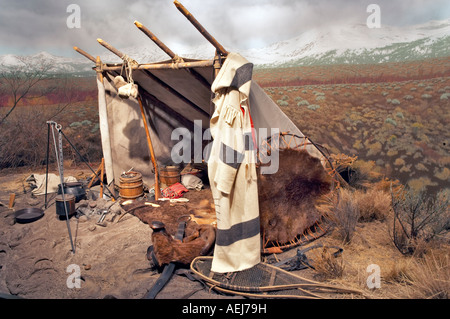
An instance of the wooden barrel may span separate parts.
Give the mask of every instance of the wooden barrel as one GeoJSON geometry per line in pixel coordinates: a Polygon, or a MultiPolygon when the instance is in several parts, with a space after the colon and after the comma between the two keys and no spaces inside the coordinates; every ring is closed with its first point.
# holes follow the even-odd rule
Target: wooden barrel
{"type": "Polygon", "coordinates": [[[132,171],[124,173],[120,176],[119,180],[120,184],[120,190],[119,192],[121,197],[125,199],[134,199],[139,197],[143,195],[144,191],[143,192],[143,187],[142,174],[138,172],[132,171]]]}
{"type": "Polygon", "coordinates": [[[181,179],[180,170],[178,166],[166,166],[160,169],[159,179],[160,177],[160,182],[168,186],[170,186],[181,181],[181,179]]]}

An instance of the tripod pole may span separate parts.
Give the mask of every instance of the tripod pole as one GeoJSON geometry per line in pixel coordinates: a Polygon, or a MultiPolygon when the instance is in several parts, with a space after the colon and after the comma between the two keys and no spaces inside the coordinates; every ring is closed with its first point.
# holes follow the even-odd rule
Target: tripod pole
{"type": "MultiPolygon", "coordinates": [[[[52,132],[55,149],[56,158],[60,177],[62,198],[63,200],[66,219],[66,223],[69,235],[72,251],[75,255],[75,248],[73,243],[70,225],[66,202],[65,198],[64,185],[64,180],[62,167],[62,147],[60,143],[60,156],[58,156],[58,150],[56,142],[56,140],[53,128],[52,127],[52,132]]],[[[51,124],[54,125],[58,131],[59,133],[59,140],[61,141],[62,137],[61,132],[61,125],[57,124],[54,122],[51,124]]]]}
{"type": "Polygon", "coordinates": [[[50,122],[47,122],[48,133],[47,136],[47,143],[46,162],[46,178],[45,197],[45,209],[47,209],[47,205],[48,181],[48,174],[49,164],[49,160],[50,134],[50,122]]]}

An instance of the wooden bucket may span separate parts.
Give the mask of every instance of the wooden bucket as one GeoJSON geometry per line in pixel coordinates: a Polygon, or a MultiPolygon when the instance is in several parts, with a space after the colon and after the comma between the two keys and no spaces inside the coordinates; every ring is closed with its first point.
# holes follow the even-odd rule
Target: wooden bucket
{"type": "Polygon", "coordinates": [[[164,166],[166,167],[160,169],[160,175],[159,173],[160,181],[160,182],[168,186],[170,186],[176,183],[181,182],[181,179],[180,170],[178,166],[164,166]]]}
{"type": "Polygon", "coordinates": [[[138,172],[130,171],[121,175],[119,179],[120,184],[120,188],[119,193],[122,198],[127,199],[135,199],[143,195],[144,191],[143,192],[143,187],[142,174],[138,172]]]}

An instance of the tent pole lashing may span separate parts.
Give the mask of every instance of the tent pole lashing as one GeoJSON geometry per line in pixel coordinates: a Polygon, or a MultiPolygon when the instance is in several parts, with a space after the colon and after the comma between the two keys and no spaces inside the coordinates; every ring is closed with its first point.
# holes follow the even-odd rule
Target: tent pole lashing
{"type": "MultiPolygon", "coordinates": [[[[177,91],[175,90],[160,79],[151,73],[147,71],[146,70],[146,74],[150,77],[165,89],[186,103],[190,105],[196,109],[200,112],[207,116],[209,116],[210,115],[206,112],[200,107],[196,105],[196,104],[189,100],[177,91]]],[[[101,39],[97,39],[98,42],[113,53],[122,58],[126,56],[121,52],[108,43],[104,41],[101,39]]],[[[105,70],[105,68],[102,69],[105,70]]]]}

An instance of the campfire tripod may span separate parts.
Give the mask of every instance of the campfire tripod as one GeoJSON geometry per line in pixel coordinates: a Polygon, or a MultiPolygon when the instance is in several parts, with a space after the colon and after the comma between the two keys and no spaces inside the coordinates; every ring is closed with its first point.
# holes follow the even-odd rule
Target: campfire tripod
{"type": "MultiPolygon", "coordinates": [[[[61,193],[64,206],[66,221],[72,249],[72,252],[75,253],[75,248],[73,243],[68,214],[64,188],[63,158],[62,136],[66,139],[66,140],[75,151],[81,159],[89,168],[94,174],[95,177],[97,174],[76,148],[67,137],[62,130],[62,126],[54,121],[47,121],[48,131],[47,147],[46,160],[46,175],[45,198],[45,209],[47,209],[48,172],[49,161],[50,141],[50,130],[52,133],[55,150],[56,161],[58,166],[58,170],[60,177],[61,193]],[[54,130],[56,129],[58,132],[58,145],[57,143],[54,130]]],[[[113,198],[116,199],[113,192],[110,191],[107,186],[103,182],[100,178],[100,182],[103,187],[107,189],[113,198]]]]}

